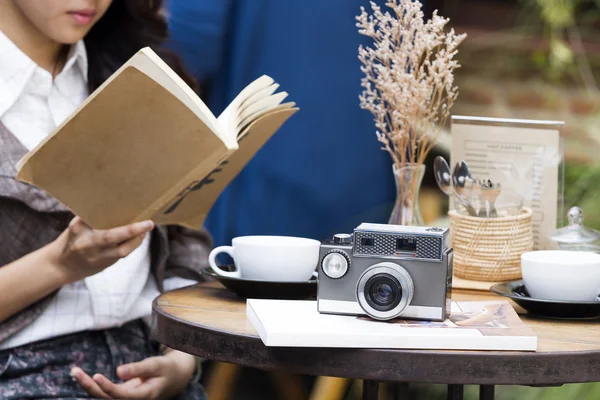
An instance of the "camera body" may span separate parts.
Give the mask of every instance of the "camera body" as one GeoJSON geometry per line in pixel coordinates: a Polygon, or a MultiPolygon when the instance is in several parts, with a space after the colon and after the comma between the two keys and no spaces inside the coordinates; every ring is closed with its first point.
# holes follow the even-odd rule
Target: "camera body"
{"type": "Polygon", "coordinates": [[[322,242],[319,256],[317,304],[319,312],[330,314],[355,315],[366,315],[379,320],[387,320],[398,317],[423,320],[441,321],[449,317],[453,261],[453,252],[449,245],[449,230],[444,228],[364,223],[355,229],[353,234],[335,234],[333,239],[322,242]]]}

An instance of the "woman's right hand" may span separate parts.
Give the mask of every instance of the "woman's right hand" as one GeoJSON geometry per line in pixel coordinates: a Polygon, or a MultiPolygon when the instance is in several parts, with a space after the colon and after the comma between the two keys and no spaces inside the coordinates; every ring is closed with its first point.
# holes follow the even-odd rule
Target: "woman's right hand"
{"type": "Polygon", "coordinates": [[[75,217],[70,223],[67,229],[51,244],[52,250],[52,262],[64,276],[67,282],[74,282],[95,274],[110,266],[122,258],[127,256],[141,244],[146,234],[152,230],[154,226],[153,221],[145,221],[106,230],[95,230],[88,225],[79,217],[75,217]]]}

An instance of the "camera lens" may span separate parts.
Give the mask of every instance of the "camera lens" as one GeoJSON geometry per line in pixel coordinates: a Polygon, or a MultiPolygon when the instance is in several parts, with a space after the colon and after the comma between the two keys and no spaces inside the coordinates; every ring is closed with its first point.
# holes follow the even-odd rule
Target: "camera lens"
{"type": "Polygon", "coordinates": [[[399,304],[402,297],[402,290],[399,281],[394,277],[386,273],[384,273],[375,275],[369,279],[365,285],[366,302],[377,311],[388,311],[394,308],[399,304]]]}
{"type": "Polygon", "coordinates": [[[389,284],[385,283],[380,283],[372,289],[372,296],[374,301],[382,305],[388,305],[393,299],[393,289],[389,284]]]}
{"type": "Polygon", "coordinates": [[[357,281],[356,290],[356,297],[360,306],[365,313],[373,318],[381,320],[388,320],[400,316],[409,305],[412,300],[414,292],[414,285],[410,274],[401,266],[395,263],[384,261],[371,266],[365,270],[357,281]]]}

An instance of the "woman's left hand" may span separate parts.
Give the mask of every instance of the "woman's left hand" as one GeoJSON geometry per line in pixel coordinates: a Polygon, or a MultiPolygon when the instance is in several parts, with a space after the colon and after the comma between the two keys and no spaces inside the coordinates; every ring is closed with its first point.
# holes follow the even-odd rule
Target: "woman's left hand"
{"type": "Polygon", "coordinates": [[[95,374],[91,377],[77,366],[72,369],[71,374],[88,394],[95,397],[109,399],[168,399],[183,391],[193,376],[196,366],[196,360],[194,356],[171,349],[166,355],[150,357],[138,362],[122,365],[117,368],[117,374],[125,382],[116,384],[101,374],[95,374]]]}

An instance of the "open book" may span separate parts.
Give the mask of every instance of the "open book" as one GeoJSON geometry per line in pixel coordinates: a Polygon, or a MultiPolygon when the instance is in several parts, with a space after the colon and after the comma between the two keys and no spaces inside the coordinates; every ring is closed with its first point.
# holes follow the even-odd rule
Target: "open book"
{"type": "Polygon", "coordinates": [[[279,86],[268,76],[261,76],[243,89],[218,118],[169,66],[148,47],[137,53],[86,99],[84,103],[50,135],[18,163],[17,179],[39,187],[55,197],[94,228],[105,229],[151,218],[156,224],[177,224],[194,228],[201,227],[208,212],[222,191],[263,145],[298,109],[293,102],[282,103],[288,93],[276,92],[279,86]]]}
{"type": "Polygon", "coordinates": [[[395,319],[387,321],[377,321],[365,316],[355,316],[322,314],[318,312],[316,301],[269,300],[265,299],[247,299],[246,311],[247,317],[266,346],[285,347],[318,347],[363,348],[474,350],[527,351],[535,351],[537,347],[537,337],[531,328],[521,320],[508,301],[464,301],[452,302],[450,318],[442,322],[395,319]]]}

